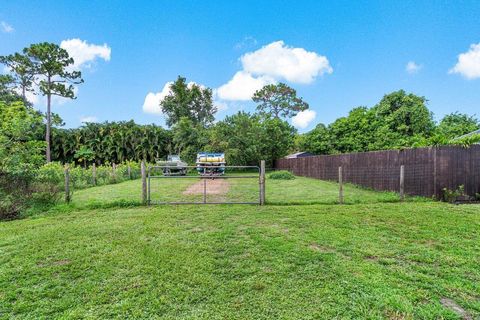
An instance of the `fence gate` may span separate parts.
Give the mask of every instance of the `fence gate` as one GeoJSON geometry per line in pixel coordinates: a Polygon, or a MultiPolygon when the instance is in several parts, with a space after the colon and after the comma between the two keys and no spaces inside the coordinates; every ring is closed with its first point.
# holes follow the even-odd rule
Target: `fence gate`
{"type": "Polygon", "coordinates": [[[227,166],[221,167],[221,170],[212,170],[210,168],[191,166],[176,167],[172,166],[150,166],[147,172],[147,198],[148,204],[263,204],[264,187],[264,171],[257,166],[227,166]]]}

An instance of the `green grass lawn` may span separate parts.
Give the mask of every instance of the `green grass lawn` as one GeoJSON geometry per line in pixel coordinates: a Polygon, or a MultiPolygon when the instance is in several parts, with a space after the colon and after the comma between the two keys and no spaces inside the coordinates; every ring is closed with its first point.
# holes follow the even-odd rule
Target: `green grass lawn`
{"type": "MultiPolygon", "coordinates": [[[[118,207],[93,209],[87,205],[104,198],[134,204],[140,196],[138,180],[120,184],[87,189],[75,193],[73,205],[60,205],[45,213],[21,220],[0,223],[0,319],[104,318],[225,319],[461,319],[459,315],[441,304],[441,299],[450,298],[474,319],[480,317],[480,206],[455,206],[438,202],[374,203],[375,192],[362,190],[371,202],[347,205],[270,205],[261,207],[251,205],[118,207]]],[[[289,192],[285,191],[284,197],[294,197],[289,192]]],[[[378,198],[381,202],[385,195],[380,193],[378,198]]],[[[275,183],[268,183],[274,191],[275,183]]]]}

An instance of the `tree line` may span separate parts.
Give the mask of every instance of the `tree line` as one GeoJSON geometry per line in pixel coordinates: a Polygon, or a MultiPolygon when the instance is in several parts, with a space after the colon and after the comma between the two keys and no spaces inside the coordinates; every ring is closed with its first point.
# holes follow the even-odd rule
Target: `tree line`
{"type": "MultiPolygon", "coordinates": [[[[212,101],[212,91],[208,88],[188,84],[185,78],[179,76],[171,87],[171,94],[162,101],[162,109],[166,117],[166,122],[169,128],[165,129],[154,124],[140,125],[131,121],[96,123],[87,123],[76,129],[62,129],[62,119],[57,114],[52,114],[51,151],[50,159],[64,163],[74,162],[87,166],[94,162],[98,164],[109,163],[120,163],[127,160],[136,161],[145,160],[152,163],[159,159],[163,159],[169,154],[178,154],[191,163],[195,161],[196,153],[200,151],[225,151],[229,164],[248,165],[258,164],[259,159],[266,159],[271,165],[276,158],[286,155],[293,147],[296,130],[276,114],[269,116],[266,102],[263,103],[258,114],[240,112],[216,123],[213,123],[216,110],[212,101]]],[[[34,110],[24,95],[19,95],[14,86],[1,85],[0,90],[0,101],[11,103],[15,101],[23,101],[23,110],[37,114],[38,120],[46,116],[34,110]]],[[[282,106],[275,109],[284,108],[290,99],[291,114],[295,114],[295,105],[299,100],[292,88],[288,94],[283,96],[282,106]]],[[[37,121],[31,139],[41,141],[46,132],[46,127],[37,121]]],[[[270,87],[269,92],[276,89],[270,87]]]]}
{"type": "MultiPolygon", "coordinates": [[[[433,113],[429,110],[426,98],[400,90],[386,95],[375,105],[370,108],[364,106],[353,108],[347,116],[339,118],[329,125],[319,124],[312,130],[304,134],[297,136],[296,145],[297,150],[307,151],[316,154],[334,154],[352,152],[358,152],[432,146],[459,144],[467,141],[457,138],[474,131],[480,129],[480,121],[474,116],[455,112],[444,116],[437,124],[433,118],[433,113]]],[[[473,135],[468,143],[480,142],[480,135],[473,135]]]]}

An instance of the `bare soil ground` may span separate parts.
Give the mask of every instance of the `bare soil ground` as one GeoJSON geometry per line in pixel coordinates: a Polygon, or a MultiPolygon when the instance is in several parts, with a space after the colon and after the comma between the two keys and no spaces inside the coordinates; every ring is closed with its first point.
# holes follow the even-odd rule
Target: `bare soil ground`
{"type": "MultiPolygon", "coordinates": [[[[206,179],[206,191],[207,195],[223,195],[227,193],[229,189],[230,185],[228,181],[224,179],[206,179]]],[[[203,179],[189,186],[183,193],[185,195],[194,195],[203,194],[204,188],[204,181],[203,179]]]]}

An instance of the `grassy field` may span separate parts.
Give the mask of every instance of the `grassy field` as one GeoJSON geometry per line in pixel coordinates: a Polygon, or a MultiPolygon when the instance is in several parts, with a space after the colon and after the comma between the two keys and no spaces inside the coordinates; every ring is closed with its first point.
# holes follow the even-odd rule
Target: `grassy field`
{"type": "MultiPolygon", "coordinates": [[[[124,183],[84,190],[74,193],[74,204],[57,206],[48,212],[25,219],[0,223],[0,319],[102,318],[225,319],[459,319],[463,317],[480,318],[480,206],[456,206],[428,201],[420,202],[392,203],[386,194],[352,188],[351,204],[358,198],[366,202],[347,205],[271,205],[262,207],[246,205],[195,206],[134,206],[140,195],[138,180],[124,183]],[[103,199],[131,206],[91,209],[103,199]],[[465,312],[462,316],[442,301],[449,299],[465,312]],[[357,190],[362,196],[352,194],[357,190]]],[[[286,187],[269,183],[271,202],[295,201],[294,192],[287,189],[273,198],[275,189],[286,187]]],[[[330,188],[334,202],[336,185],[322,182],[324,196],[330,188]]],[[[287,183],[301,183],[301,178],[287,183]]]]}

